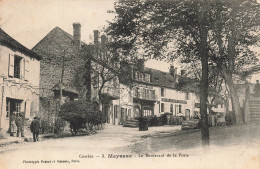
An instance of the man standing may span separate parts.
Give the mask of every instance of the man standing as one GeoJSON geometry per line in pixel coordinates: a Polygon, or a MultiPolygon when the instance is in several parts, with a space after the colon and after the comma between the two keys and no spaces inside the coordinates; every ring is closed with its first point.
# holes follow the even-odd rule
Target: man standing
{"type": "Polygon", "coordinates": [[[30,129],[33,134],[33,136],[34,142],[38,141],[38,136],[40,127],[40,123],[38,117],[34,117],[34,120],[31,122],[30,129]]]}
{"type": "Polygon", "coordinates": [[[18,113],[16,118],[15,121],[17,128],[17,137],[19,137],[20,136],[20,132],[21,133],[21,137],[24,137],[24,133],[23,128],[24,127],[23,120],[20,113],[18,113]]]}

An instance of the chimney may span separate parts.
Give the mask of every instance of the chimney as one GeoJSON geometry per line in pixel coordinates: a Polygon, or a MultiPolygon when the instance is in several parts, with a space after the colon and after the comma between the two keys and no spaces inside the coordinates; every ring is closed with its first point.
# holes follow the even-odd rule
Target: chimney
{"type": "Polygon", "coordinates": [[[101,38],[101,48],[104,49],[105,49],[107,41],[107,37],[104,35],[102,35],[101,38]]]}
{"type": "Polygon", "coordinates": [[[97,45],[98,45],[99,41],[98,38],[99,40],[99,31],[98,30],[94,30],[94,44],[97,45]]]}
{"type": "Polygon", "coordinates": [[[175,69],[173,65],[171,65],[169,71],[170,75],[174,77],[175,77],[175,69]]]}
{"type": "Polygon", "coordinates": [[[74,45],[76,46],[80,46],[81,40],[81,24],[79,23],[73,23],[73,35],[74,45]]]}

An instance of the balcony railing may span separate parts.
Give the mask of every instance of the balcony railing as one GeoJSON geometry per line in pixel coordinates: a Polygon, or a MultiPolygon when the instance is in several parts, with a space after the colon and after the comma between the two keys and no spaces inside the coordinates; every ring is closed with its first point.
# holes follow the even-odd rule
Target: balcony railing
{"type": "Polygon", "coordinates": [[[153,90],[148,90],[150,91],[146,90],[146,92],[144,88],[142,91],[135,91],[134,93],[134,97],[139,99],[148,100],[156,100],[155,91],[153,90]]]}

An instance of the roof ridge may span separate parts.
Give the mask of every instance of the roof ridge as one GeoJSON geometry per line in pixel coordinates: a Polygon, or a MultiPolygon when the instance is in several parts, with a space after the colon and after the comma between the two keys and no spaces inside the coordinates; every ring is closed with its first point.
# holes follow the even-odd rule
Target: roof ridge
{"type": "Polygon", "coordinates": [[[5,32],[1,27],[0,29],[0,43],[2,40],[2,43],[8,45],[8,47],[13,48],[14,48],[19,51],[21,52],[22,51],[23,53],[35,58],[40,59],[41,59],[41,56],[36,53],[30,49],[26,47],[18,41],[5,32]]]}
{"type": "MultiPolygon", "coordinates": [[[[73,40],[73,35],[72,35],[64,30],[57,26],[55,27],[48,33],[46,33],[48,34],[44,36],[32,49],[33,50],[40,44],[44,41],[44,39],[50,35],[50,34],[56,30],[62,31],[60,32],[67,36],[72,40],[73,40]]],[[[82,45],[83,44],[87,44],[86,43],[81,40],[82,45]]]]}
{"type": "MultiPolygon", "coordinates": [[[[55,27],[44,36],[32,49],[33,50],[39,46],[48,36],[57,30],[61,31],[61,32],[66,34],[68,37],[68,33],[61,29],[61,28],[57,26],[55,27]]],[[[69,38],[71,38],[70,35],[69,38]]]]}

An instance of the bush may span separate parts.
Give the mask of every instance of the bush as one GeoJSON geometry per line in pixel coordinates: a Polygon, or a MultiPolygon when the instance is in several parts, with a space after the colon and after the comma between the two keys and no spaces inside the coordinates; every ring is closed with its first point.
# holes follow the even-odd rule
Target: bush
{"type": "Polygon", "coordinates": [[[153,118],[151,118],[150,122],[150,126],[158,126],[158,120],[156,116],[153,116],[153,118]]]}
{"type": "Polygon", "coordinates": [[[87,126],[96,126],[101,124],[105,122],[105,118],[104,113],[103,113],[99,110],[98,109],[98,104],[92,102],[80,101],[70,101],[72,102],[68,102],[62,105],[61,108],[59,115],[61,118],[70,123],[70,125],[71,131],[73,135],[76,135],[79,129],[87,128],[85,127],[87,126]]]}

